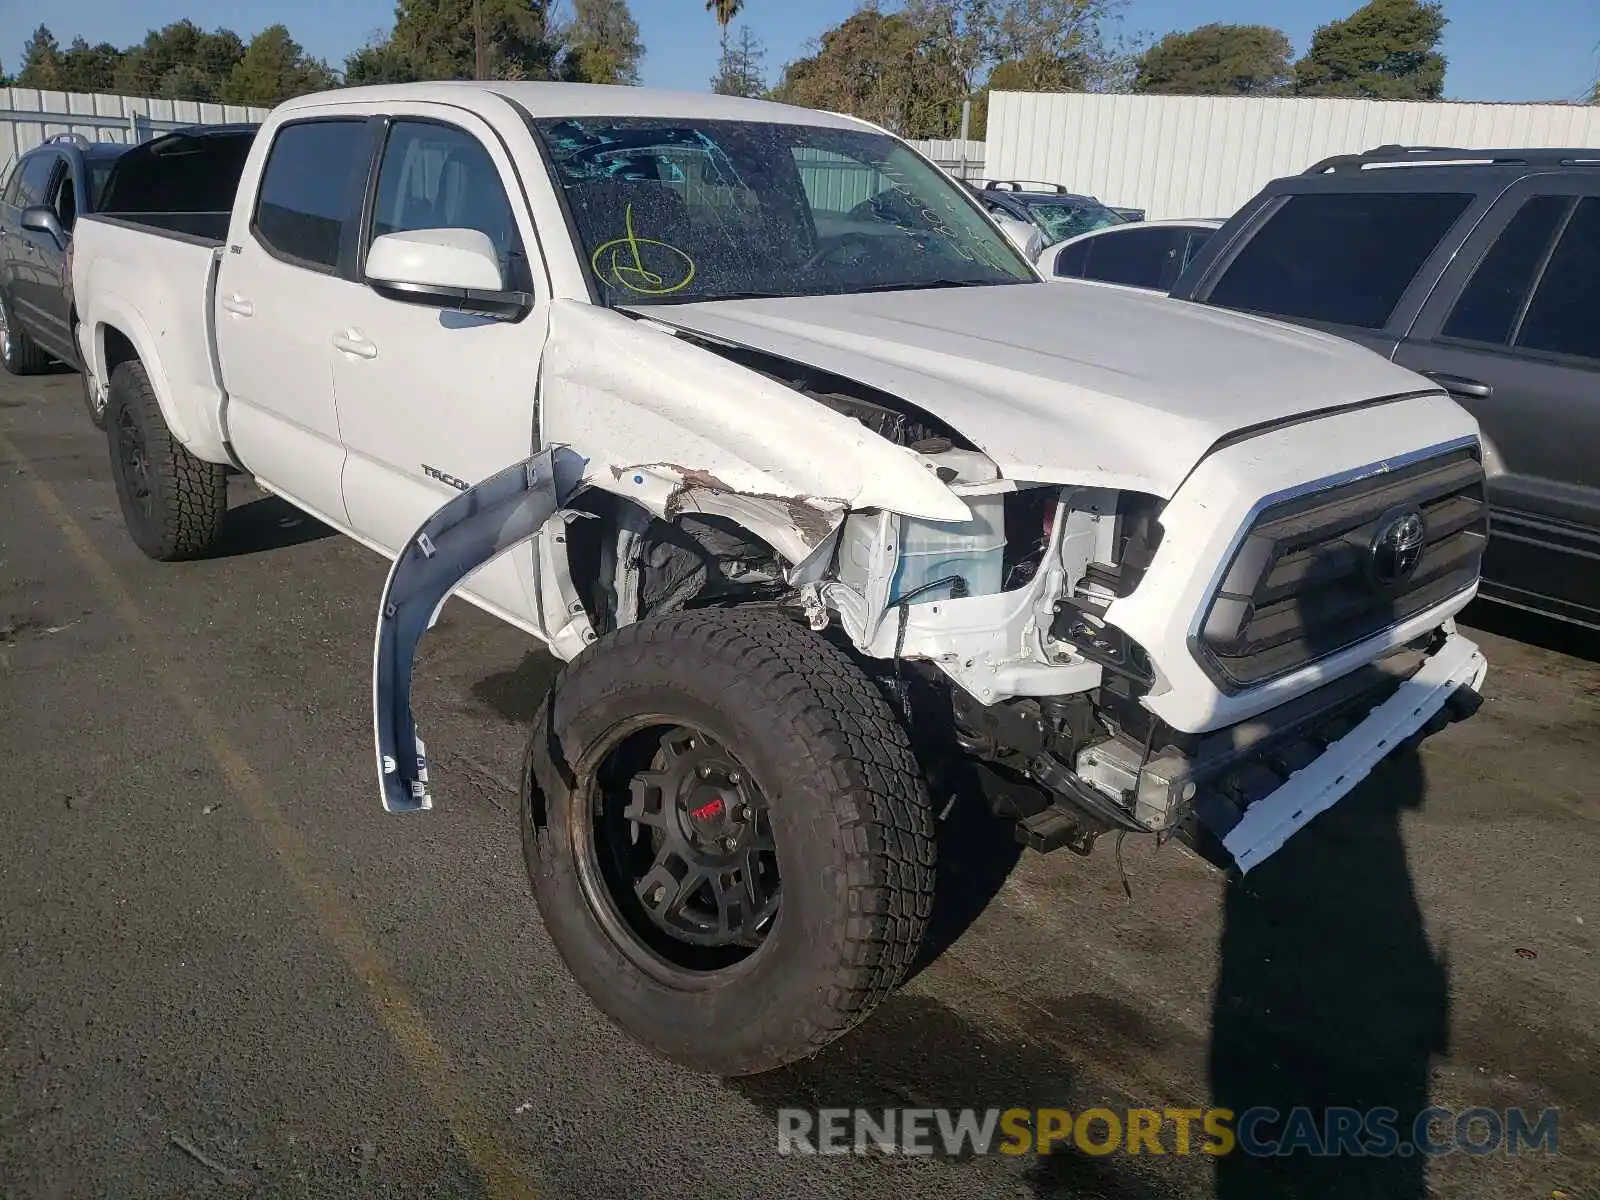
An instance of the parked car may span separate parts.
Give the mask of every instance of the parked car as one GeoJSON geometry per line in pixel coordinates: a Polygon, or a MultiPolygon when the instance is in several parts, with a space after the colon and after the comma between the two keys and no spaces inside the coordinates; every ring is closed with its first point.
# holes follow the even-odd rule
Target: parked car
{"type": "Polygon", "coordinates": [[[380,797],[390,812],[432,808],[434,782],[411,716],[412,662],[419,639],[455,589],[567,660],[535,718],[521,777],[523,852],[546,928],[578,980],[627,1033],[675,1060],[724,1075],[762,1071],[809,1055],[866,1016],[915,961],[935,895],[935,811],[975,802],[1034,848],[1087,850],[1110,830],[1169,836],[1247,872],[1350,790],[1390,750],[1471,710],[1487,664],[1450,618],[1476,594],[1483,486],[1474,421],[1437,386],[1347,342],[1130,292],[1046,284],[962,188],[893,135],[851,117],[721,96],[545,83],[439,83],[344,90],[287,101],[254,136],[220,134],[130,151],[107,190],[123,198],[123,172],[157,194],[235,195],[230,211],[110,211],[80,221],[74,268],[87,370],[110,383],[106,441],[126,525],[143,553],[162,561],[202,555],[222,531],[229,466],[395,561],[378,606],[373,695],[380,797]],[[896,202],[863,202],[862,175],[896,202]]]}
{"type": "Polygon", "coordinates": [[[74,227],[78,217],[94,211],[113,163],[129,146],[118,143],[92,143],[77,134],[57,134],[19,158],[8,173],[0,197],[0,363],[11,375],[37,374],[54,358],[77,368],[79,355],[72,341],[72,304],[69,261],[74,227]]]}
{"type": "Polygon", "coordinates": [[[1039,269],[1050,279],[1078,279],[1166,293],[1176,282],[1183,269],[1224,223],[1223,219],[1197,219],[1156,221],[1108,226],[1048,247],[1038,258],[1039,269]]]}
{"type": "Polygon", "coordinates": [[[1092,230],[1143,218],[1140,210],[1116,210],[1089,196],[1073,194],[1061,185],[1015,181],[989,181],[980,189],[975,189],[984,208],[995,216],[1025,229],[1036,229],[1040,235],[1038,243],[1028,255],[1036,261],[1039,253],[1047,246],[1092,230]],[[1139,211],[1139,217],[1127,215],[1139,211]]]}
{"type": "Polygon", "coordinates": [[[1356,341],[1442,385],[1477,416],[1484,430],[1494,534],[1486,558],[1483,594],[1494,601],[1593,627],[1600,621],[1600,392],[1600,149],[1496,150],[1382,148],[1369,153],[1331,158],[1299,176],[1272,182],[1217,234],[1181,278],[1172,295],[1316,327],[1356,341]]]}

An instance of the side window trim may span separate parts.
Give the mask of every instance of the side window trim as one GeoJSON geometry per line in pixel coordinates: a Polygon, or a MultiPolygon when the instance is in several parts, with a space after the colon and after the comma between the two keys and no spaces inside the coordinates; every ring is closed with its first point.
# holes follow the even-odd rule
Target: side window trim
{"type": "Polygon", "coordinates": [[[1579,202],[1570,203],[1533,274],[1532,280],[1512,325],[1505,348],[1516,351],[1529,312],[1537,296],[1554,257],[1562,243],[1579,207],[1579,202]]]}
{"type": "Polygon", "coordinates": [[[360,200],[342,223],[338,260],[333,266],[289,254],[272,245],[258,227],[263,189],[274,154],[284,133],[291,129],[316,124],[337,123],[363,126],[363,151],[367,159],[363,191],[371,186],[376,170],[374,129],[382,119],[366,113],[312,116],[283,122],[273,130],[272,141],[256,182],[256,193],[252,202],[248,231],[255,246],[274,260],[297,269],[331,277],[355,280],[361,278],[355,270],[357,238],[361,224],[363,207],[360,200]]]}

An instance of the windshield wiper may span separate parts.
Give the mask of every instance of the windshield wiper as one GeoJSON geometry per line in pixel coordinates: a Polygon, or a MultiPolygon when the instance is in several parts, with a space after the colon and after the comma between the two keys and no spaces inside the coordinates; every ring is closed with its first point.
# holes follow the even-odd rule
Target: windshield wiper
{"type": "Polygon", "coordinates": [[[1028,281],[1008,279],[1000,280],[942,279],[918,281],[868,285],[850,288],[843,294],[857,294],[877,292],[924,290],[944,288],[1003,286],[1008,284],[1028,281]]]}

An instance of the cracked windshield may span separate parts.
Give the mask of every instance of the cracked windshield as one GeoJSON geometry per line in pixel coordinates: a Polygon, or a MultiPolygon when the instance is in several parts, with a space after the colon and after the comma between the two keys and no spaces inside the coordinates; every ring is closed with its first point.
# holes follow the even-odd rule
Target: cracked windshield
{"type": "Polygon", "coordinates": [[[1025,263],[954,183],[888,136],[851,130],[755,122],[607,118],[534,121],[567,199],[585,257],[607,304],[641,304],[1035,282],[1025,263]]]}

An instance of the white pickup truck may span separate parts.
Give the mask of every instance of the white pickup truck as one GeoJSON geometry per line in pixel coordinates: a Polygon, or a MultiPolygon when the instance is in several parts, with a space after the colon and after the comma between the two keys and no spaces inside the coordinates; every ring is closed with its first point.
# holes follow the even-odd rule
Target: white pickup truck
{"type": "Polygon", "coordinates": [[[1041,280],[969,194],[898,139],[859,120],[753,101],[572,85],[451,83],[337,91],[287,102],[258,129],[193,130],[147,144],[120,161],[99,214],[79,222],[73,271],[82,362],[107,406],[108,446],[130,534],[155,559],[194,557],[219,537],[232,470],[395,560],[379,614],[373,698],[382,800],[394,812],[430,808],[429,778],[410,715],[411,654],[448,594],[459,594],[545,643],[567,665],[536,718],[523,771],[522,830],[531,882],[551,934],[579,981],[626,1031],[667,1056],[724,1075],[766,1070],[810,1053],[861,1019],[913,963],[933,901],[936,820],[953,803],[986,805],[1031,848],[1087,850],[1107,831],[1174,837],[1231,871],[1251,870],[1403,743],[1472,710],[1487,664],[1451,619],[1475,595],[1487,522],[1476,424],[1434,384],[1335,337],[1157,297],[1041,280]]]}

